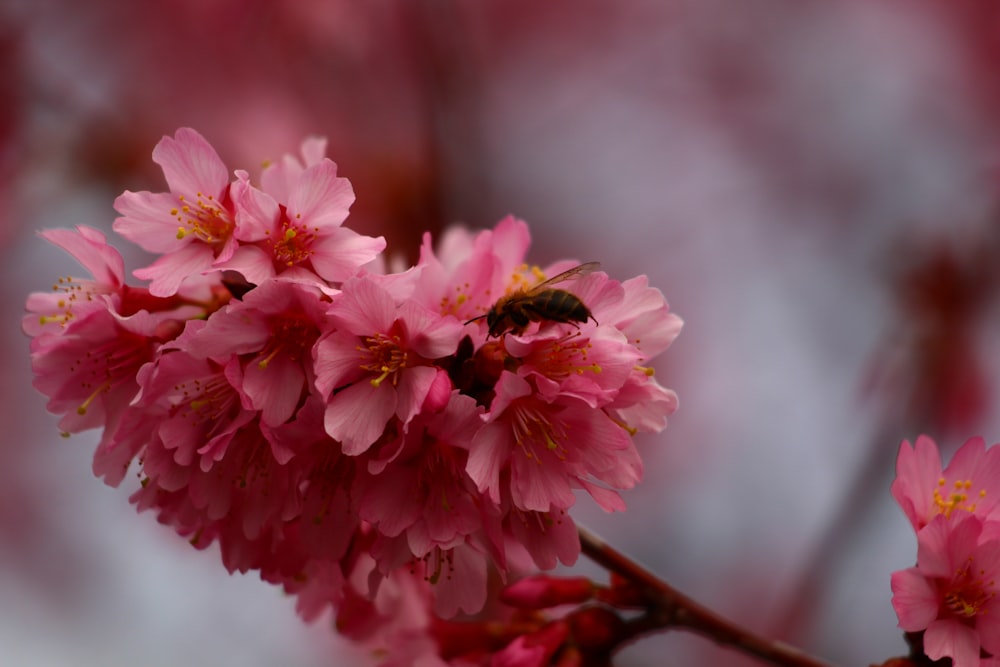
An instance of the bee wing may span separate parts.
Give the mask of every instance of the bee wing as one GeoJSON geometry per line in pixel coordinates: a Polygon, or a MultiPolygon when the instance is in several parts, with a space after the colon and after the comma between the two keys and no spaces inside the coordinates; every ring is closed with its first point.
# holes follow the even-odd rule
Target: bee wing
{"type": "Polygon", "coordinates": [[[548,286],[582,275],[590,273],[600,268],[600,263],[595,261],[581,264],[556,275],[537,284],[528,290],[527,294],[531,294],[539,291],[548,286]]]}

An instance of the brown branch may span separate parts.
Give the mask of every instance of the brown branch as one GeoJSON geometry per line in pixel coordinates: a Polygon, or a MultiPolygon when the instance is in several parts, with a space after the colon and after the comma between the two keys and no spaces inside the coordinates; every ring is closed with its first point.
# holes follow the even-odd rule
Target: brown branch
{"type": "Polygon", "coordinates": [[[651,603],[657,607],[650,615],[658,622],[650,625],[649,630],[681,628],[703,635],[721,645],[730,647],[775,665],[787,667],[832,667],[829,663],[824,662],[780,641],[770,640],[756,635],[749,630],[733,623],[681,593],[640,565],[612,547],[586,529],[578,526],[583,554],[609,571],[617,573],[646,592],[651,603]]]}

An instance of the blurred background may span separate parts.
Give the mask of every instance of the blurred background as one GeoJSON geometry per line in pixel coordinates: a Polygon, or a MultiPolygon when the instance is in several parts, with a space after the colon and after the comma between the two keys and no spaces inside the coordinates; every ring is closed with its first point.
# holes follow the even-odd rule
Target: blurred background
{"type": "MultiPolygon", "coordinates": [[[[769,636],[786,640],[839,665],[866,665],[906,651],[890,605],[889,574],[915,561],[915,538],[888,494],[898,443],[926,431],[949,453],[973,434],[1000,441],[996,378],[1000,377],[1000,142],[1000,6],[990,0],[793,2],[789,0],[554,0],[370,0],[172,0],[0,0],[0,227],[5,311],[0,458],[0,666],[369,665],[323,623],[303,626],[290,599],[253,577],[229,577],[214,550],[200,553],[127,503],[130,482],[111,490],[90,474],[95,433],[62,438],[31,382],[27,340],[18,329],[25,296],[80,268],[33,232],[83,223],[110,231],[113,198],[123,190],[164,189],[150,152],[161,136],[190,125],[206,136],[230,168],[248,168],[295,150],[308,133],[329,136],[329,154],[358,192],[349,226],[388,238],[390,251],[413,260],[420,234],[456,222],[486,228],[510,212],[532,225],[534,261],[598,260],[615,279],[646,272],[687,324],[656,369],[661,382],[680,393],[681,407],[664,433],[639,442],[648,469],[625,514],[607,515],[581,501],[575,517],[703,603],[769,636]]],[[[672,632],[643,640],[621,652],[616,665],[637,667],[758,664],[697,637],[672,632]]],[[[147,261],[121,241],[130,269],[147,261]]]]}

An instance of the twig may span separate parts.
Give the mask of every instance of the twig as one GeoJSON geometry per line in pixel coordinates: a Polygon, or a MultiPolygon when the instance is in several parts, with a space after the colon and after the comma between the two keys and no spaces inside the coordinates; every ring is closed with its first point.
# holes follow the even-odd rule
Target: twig
{"type": "Polygon", "coordinates": [[[824,662],[782,642],[763,638],[740,626],[733,623],[681,593],[640,565],[612,547],[585,528],[578,526],[583,554],[606,569],[618,574],[642,589],[657,608],[651,615],[659,622],[651,625],[650,630],[675,628],[683,628],[704,635],[720,645],[728,646],[773,664],[788,667],[832,667],[829,663],[824,662]]]}

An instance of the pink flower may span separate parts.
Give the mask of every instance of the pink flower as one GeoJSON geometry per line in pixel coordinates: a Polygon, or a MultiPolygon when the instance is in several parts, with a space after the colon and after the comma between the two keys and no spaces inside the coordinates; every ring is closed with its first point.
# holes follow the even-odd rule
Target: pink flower
{"type": "Polygon", "coordinates": [[[997,596],[997,583],[1000,578],[1000,541],[995,527],[989,527],[977,516],[971,514],[956,520],[938,514],[918,534],[917,566],[892,574],[893,606],[899,618],[899,626],[906,632],[924,631],[924,651],[933,661],[945,657],[951,658],[955,667],[978,667],[981,648],[994,655],[1000,655],[1000,600],[997,596]]]}
{"type": "Polygon", "coordinates": [[[500,503],[502,482],[509,470],[509,493],[515,507],[522,510],[544,512],[569,508],[575,503],[574,488],[585,488],[607,510],[620,509],[617,494],[594,483],[599,480],[619,488],[631,488],[641,476],[641,468],[629,451],[632,447],[628,433],[601,412],[574,397],[561,395],[550,401],[541,396],[526,379],[504,371],[496,388],[496,396],[486,418],[487,422],[471,442],[467,471],[482,492],[488,493],[494,503],[500,503]]]}
{"type": "Polygon", "coordinates": [[[170,193],[125,192],[115,200],[115,209],[122,215],[113,222],[115,231],[148,251],[163,254],[152,265],[134,272],[137,278],[150,280],[150,292],[156,296],[168,296],[175,293],[188,276],[214,270],[216,265],[228,261],[236,248],[234,213],[229,196],[229,180],[228,171],[216,152],[202,136],[190,128],[181,128],[171,137],[163,137],[153,151],[153,160],[162,167],[170,193]]]}
{"type": "Polygon", "coordinates": [[[279,279],[272,279],[256,287],[246,294],[242,301],[235,301],[211,317],[204,326],[195,330],[178,341],[180,347],[195,356],[213,359],[224,365],[233,354],[239,357],[243,366],[241,391],[245,393],[253,408],[260,411],[263,425],[276,426],[289,420],[311,389],[313,378],[312,346],[326,327],[326,303],[321,299],[322,294],[316,286],[279,279]]]}
{"type": "Polygon", "coordinates": [[[140,368],[153,359],[155,351],[160,343],[155,334],[163,318],[143,311],[128,318],[121,317],[106,309],[94,311],[68,325],[61,336],[43,336],[32,341],[32,364],[35,375],[34,387],[50,398],[48,408],[52,413],[64,415],[59,428],[71,433],[102,426],[113,431],[122,413],[139,390],[136,378],[140,368]]]}
{"type": "Polygon", "coordinates": [[[71,277],[60,277],[56,282],[51,293],[34,293],[29,296],[26,307],[28,312],[23,321],[23,331],[33,337],[45,333],[57,333],[74,319],[78,319],[93,311],[109,308],[103,299],[117,297],[118,301],[111,306],[116,311],[124,288],[124,264],[120,251],[107,244],[105,235],[98,230],[84,226],[77,226],[75,231],[63,229],[41,231],[38,235],[68,252],[92,275],[93,279],[79,279],[71,277]]]}
{"type": "Polygon", "coordinates": [[[361,454],[381,436],[389,420],[395,416],[403,426],[417,414],[441,371],[432,365],[432,361],[454,353],[462,333],[462,325],[454,319],[444,319],[409,300],[399,303],[370,276],[350,279],[343,286],[343,292],[334,298],[328,314],[338,328],[325,336],[316,345],[316,387],[328,401],[325,421],[327,433],[342,443],[344,452],[350,455],[361,454]]]}
{"type": "Polygon", "coordinates": [[[1000,447],[986,448],[984,439],[980,437],[971,438],[958,449],[947,467],[943,469],[938,449],[932,438],[922,435],[917,438],[914,448],[905,439],[900,446],[896,469],[897,475],[891,486],[891,493],[909,519],[915,530],[919,531],[939,514],[956,519],[970,513],[985,519],[1000,519],[1000,447]]]}
{"type": "MultiPolygon", "coordinates": [[[[514,275],[522,275],[517,269],[522,266],[530,243],[530,237],[526,223],[508,216],[491,230],[485,230],[473,235],[460,226],[446,229],[436,254],[432,247],[430,234],[425,234],[418,266],[422,269],[413,298],[429,309],[439,312],[443,316],[452,316],[463,322],[486,313],[499,297],[503,295],[514,275]]],[[[466,332],[479,338],[485,338],[485,326],[468,327],[466,332]]]]}
{"type": "Polygon", "coordinates": [[[423,557],[435,547],[449,548],[482,529],[481,498],[475,486],[465,473],[467,450],[464,446],[482,426],[480,411],[472,398],[455,393],[444,409],[438,413],[415,418],[398,440],[383,447],[391,458],[373,460],[368,469],[376,474],[367,486],[359,508],[360,517],[370,523],[386,536],[395,537],[405,532],[410,550],[417,557],[423,557]]]}
{"type": "Polygon", "coordinates": [[[249,282],[257,283],[289,269],[306,270],[329,282],[342,282],[356,273],[359,267],[373,260],[386,247],[385,239],[368,237],[341,226],[355,197],[349,180],[337,177],[337,165],[325,157],[312,162],[323,145],[314,142],[303,145],[303,152],[310,154],[305,168],[289,156],[280,164],[268,166],[263,175],[264,191],[251,186],[247,172],[238,171],[232,195],[236,210],[237,235],[242,245],[224,266],[242,273],[249,282]]]}
{"type": "MultiPolygon", "coordinates": [[[[195,357],[178,349],[173,349],[158,356],[143,381],[143,392],[138,406],[146,412],[148,420],[158,416],[154,441],[172,453],[173,460],[176,464],[187,467],[196,465],[207,472],[226,455],[228,447],[238,430],[251,422],[257,414],[249,407],[249,401],[238,389],[242,384],[242,371],[237,359],[233,358],[224,366],[206,359],[195,357]]],[[[147,464],[146,475],[151,474],[147,464]]]]}
{"type": "MultiPolygon", "coordinates": [[[[644,470],[631,435],[664,428],[677,396],[654,381],[649,361],[668,346],[682,326],[661,295],[641,277],[622,284],[597,271],[563,284],[594,314],[585,322],[534,321],[519,331],[492,337],[481,317],[501,299],[577,264],[566,259],[543,269],[523,263],[531,239],[526,224],[510,217],[484,232],[448,231],[436,253],[426,235],[417,267],[382,275],[384,239],[365,237],[343,227],[355,195],[317,138],[303,142],[301,159],[289,156],[263,170],[258,188],[241,169],[232,183],[218,155],[197,132],[184,128],[159,142],[152,157],[163,169],[169,193],[126,192],[117,199],[115,229],[160,257],[134,275],[152,280],[148,288],[126,286],[122,258],[95,229],[44,232],[43,237],[72,253],[94,279],[63,279],[50,295],[31,295],[23,328],[31,336],[35,381],[66,431],[104,427],[93,470],[116,485],[135,464],[143,482],[131,500],[201,549],[215,542],[229,571],[252,571],[298,596],[302,615],[313,617],[332,604],[340,631],[375,648],[394,650],[386,664],[442,664],[454,658],[523,664],[546,663],[566,637],[565,627],[541,619],[528,631],[520,618],[498,634],[489,610],[476,627],[452,635],[454,653],[444,656],[446,617],[483,611],[491,581],[576,561],[580,538],[568,510],[583,489],[607,512],[625,509],[619,492],[637,484],[644,470]]],[[[950,617],[988,607],[980,598],[952,592],[938,600],[950,617]]],[[[978,531],[974,556],[990,567],[995,523],[978,531]]],[[[923,557],[920,577],[943,577],[923,557]]],[[[954,509],[974,509],[953,493],[954,509]]],[[[991,494],[994,472],[980,478],[991,494]]],[[[996,505],[983,500],[973,518],[996,505]]]]}
{"type": "Polygon", "coordinates": [[[576,525],[566,510],[556,510],[549,512],[532,512],[513,509],[504,518],[504,532],[512,538],[514,544],[524,549],[536,568],[544,571],[552,570],[560,563],[567,566],[572,566],[580,555],[581,545],[576,525]]]}
{"type": "Polygon", "coordinates": [[[544,667],[551,664],[551,659],[559,649],[563,647],[570,635],[569,625],[564,621],[556,620],[533,632],[519,636],[505,648],[495,654],[490,662],[491,667],[544,667]]]}

